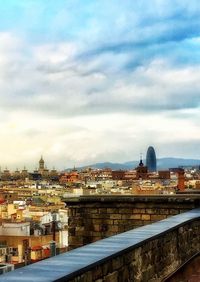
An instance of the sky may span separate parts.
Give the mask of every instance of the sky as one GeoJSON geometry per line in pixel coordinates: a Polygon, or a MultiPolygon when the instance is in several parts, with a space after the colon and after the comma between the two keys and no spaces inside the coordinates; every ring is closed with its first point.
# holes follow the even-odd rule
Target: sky
{"type": "Polygon", "coordinates": [[[194,0],[88,0],[0,0],[0,155],[0,164],[2,168],[8,167],[12,169],[26,167],[33,169],[38,166],[38,161],[42,155],[48,167],[60,169],[105,161],[122,162],[139,159],[140,153],[145,154],[149,145],[154,146],[158,157],[171,157],[200,158],[200,16],[200,1],[194,0]]]}

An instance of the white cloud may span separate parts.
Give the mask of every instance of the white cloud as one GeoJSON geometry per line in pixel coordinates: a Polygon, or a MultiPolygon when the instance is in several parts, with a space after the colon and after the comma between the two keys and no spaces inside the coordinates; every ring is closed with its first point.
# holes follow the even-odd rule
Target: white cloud
{"type": "MultiPolygon", "coordinates": [[[[26,165],[33,169],[42,153],[46,159],[50,167],[56,166],[60,168],[99,161],[123,161],[136,159],[141,151],[144,151],[150,143],[162,149],[168,144],[183,142],[197,142],[200,138],[198,109],[200,101],[199,91],[200,87],[200,77],[199,66],[175,67],[166,60],[156,59],[129,72],[123,68],[131,56],[130,54],[120,54],[118,58],[113,54],[108,53],[82,60],[79,54],[83,47],[71,42],[64,42],[51,44],[32,46],[9,33],[2,33],[0,37],[2,43],[0,49],[0,101],[1,105],[0,114],[0,128],[1,132],[0,145],[0,157],[2,166],[16,167],[26,165]],[[187,119],[183,119],[183,115],[187,115],[187,119]],[[28,51],[24,50],[25,46],[28,51]]],[[[189,149],[181,153],[178,149],[179,155],[194,155],[194,150],[190,154],[189,149]]],[[[168,146],[168,153],[175,151],[168,146]]]]}

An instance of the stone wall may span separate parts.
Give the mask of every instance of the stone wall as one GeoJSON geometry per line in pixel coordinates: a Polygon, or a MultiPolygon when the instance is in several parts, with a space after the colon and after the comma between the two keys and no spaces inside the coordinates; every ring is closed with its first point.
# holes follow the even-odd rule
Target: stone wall
{"type": "Polygon", "coordinates": [[[198,195],[173,195],[171,196],[98,196],[86,196],[69,199],[65,201],[69,211],[69,249],[72,249],[122,232],[164,219],[170,216],[184,212],[200,206],[200,199],[198,195]]]}
{"type": "Polygon", "coordinates": [[[137,282],[157,282],[161,281],[200,250],[200,241],[199,237],[200,231],[200,221],[194,221],[164,234],[158,238],[145,242],[142,246],[136,247],[129,251],[124,252],[116,257],[109,259],[105,262],[76,277],[65,281],[76,282],[128,282],[132,281],[137,282]]]}
{"type": "Polygon", "coordinates": [[[189,260],[199,254],[200,250],[200,207],[165,219],[154,223],[137,228],[109,237],[62,254],[16,270],[3,275],[0,280],[8,282],[25,281],[37,281],[44,282],[49,281],[94,282],[160,282],[178,269],[189,260]]]}

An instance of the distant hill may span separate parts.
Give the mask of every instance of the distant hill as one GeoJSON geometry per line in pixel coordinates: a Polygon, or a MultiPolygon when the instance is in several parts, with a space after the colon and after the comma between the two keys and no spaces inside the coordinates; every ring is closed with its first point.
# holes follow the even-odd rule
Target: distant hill
{"type": "MultiPolygon", "coordinates": [[[[159,158],[161,159],[157,159],[157,166],[158,170],[173,168],[181,166],[200,166],[200,160],[194,159],[174,158],[159,158]]],[[[130,162],[121,163],[117,163],[107,162],[97,163],[89,165],[76,168],[78,170],[90,167],[91,168],[101,169],[104,168],[110,168],[114,170],[123,169],[133,169],[138,166],[139,161],[128,161],[130,162]]],[[[144,162],[145,164],[145,159],[144,162]]]]}
{"type": "Polygon", "coordinates": [[[196,159],[192,159],[176,158],[160,158],[162,159],[158,159],[157,162],[158,169],[163,169],[175,167],[184,166],[200,166],[200,160],[196,159]]]}

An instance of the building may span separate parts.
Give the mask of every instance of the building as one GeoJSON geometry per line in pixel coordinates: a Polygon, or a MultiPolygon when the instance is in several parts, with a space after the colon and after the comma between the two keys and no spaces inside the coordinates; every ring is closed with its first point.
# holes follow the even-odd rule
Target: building
{"type": "Polygon", "coordinates": [[[2,225],[0,227],[0,235],[7,236],[30,236],[30,222],[2,222],[2,225]]]}
{"type": "Polygon", "coordinates": [[[147,179],[148,175],[147,166],[144,166],[142,159],[141,157],[138,167],[136,169],[136,179],[147,179]]]}
{"type": "Polygon", "coordinates": [[[43,157],[41,155],[41,159],[39,161],[39,171],[41,174],[44,170],[45,169],[43,157]]]}
{"type": "Polygon", "coordinates": [[[170,171],[168,170],[164,170],[162,171],[158,171],[158,178],[161,179],[170,179],[170,171]]]}
{"type": "Polygon", "coordinates": [[[157,171],[156,156],[154,148],[151,146],[150,146],[147,151],[146,158],[146,165],[147,167],[149,172],[153,172],[157,171]]]}
{"type": "Polygon", "coordinates": [[[115,180],[124,180],[125,178],[125,171],[123,170],[113,170],[112,173],[112,179],[115,180]]]}

